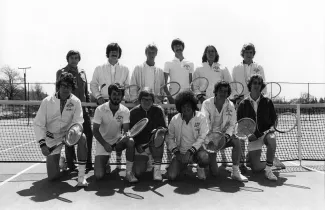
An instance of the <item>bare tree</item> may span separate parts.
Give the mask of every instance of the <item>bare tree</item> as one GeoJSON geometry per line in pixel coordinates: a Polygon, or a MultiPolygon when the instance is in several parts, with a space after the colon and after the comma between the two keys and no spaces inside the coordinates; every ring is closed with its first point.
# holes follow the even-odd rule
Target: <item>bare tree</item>
{"type": "Polygon", "coordinates": [[[17,70],[13,69],[8,66],[5,66],[0,69],[0,80],[1,78],[0,85],[0,93],[2,98],[4,98],[7,96],[9,100],[18,99],[22,99],[23,89],[21,86],[23,83],[23,78],[22,78],[17,70]]]}
{"type": "Polygon", "coordinates": [[[47,95],[47,94],[43,92],[43,88],[40,83],[36,83],[35,86],[32,87],[31,98],[31,100],[39,100],[39,101],[44,99],[47,95]]]}

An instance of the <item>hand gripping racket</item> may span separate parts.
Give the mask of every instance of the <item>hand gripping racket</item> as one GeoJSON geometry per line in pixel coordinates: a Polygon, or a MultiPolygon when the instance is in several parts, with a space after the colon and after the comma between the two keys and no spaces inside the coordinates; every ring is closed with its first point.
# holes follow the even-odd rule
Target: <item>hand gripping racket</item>
{"type": "Polygon", "coordinates": [[[149,119],[147,118],[143,118],[134,125],[127,134],[122,135],[117,141],[117,142],[112,145],[112,147],[115,147],[120,141],[126,137],[131,137],[131,138],[137,135],[145,128],[149,121],[149,119]]]}
{"type": "Polygon", "coordinates": [[[83,133],[83,128],[81,124],[77,123],[76,123],[72,125],[71,125],[67,131],[65,136],[63,137],[62,142],[50,148],[49,149],[50,153],[51,153],[58,147],[64,144],[69,147],[76,145],[80,139],[83,133]]]}
{"type": "Polygon", "coordinates": [[[163,127],[160,127],[156,129],[152,132],[151,138],[150,136],[149,142],[146,143],[141,145],[141,146],[143,150],[145,149],[153,142],[154,147],[157,148],[161,147],[163,144],[165,140],[165,137],[168,131],[167,129],[163,127]]]}
{"type": "Polygon", "coordinates": [[[206,95],[206,91],[209,85],[209,82],[207,78],[203,77],[197,77],[191,82],[190,87],[191,91],[194,93],[198,100],[199,99],[206,95]]]}
{"type": "Polygon", "coordinates": [[[224,133],[218,131],[207,134],[207,138],[209,139],[209,143],[206,145],[203,144],[203,148],[208,152],[211,153],[215,153],[222,149],[224,149],[226,142],[227,144],[226,138],[224,133]]]}
{"type": "Polygon", "coordinates": [[[130,85],[125,88],[125,101],[130,103],[134,103],[138,100],[138,96],[141,88],[139,86],[135,85],[130,85]]]}
{"type": "Polygon", "coordinates": [[[177,82],[170,82],[166,84],[161,86],[160,89],[160,93],[155,97],[159,98],[157,99],[162,102],[166,97],[171,105],[174,101],[173,96],[174,96],[179,93],[179,92],[181,88],[180,84],[177,82]]]}
{"type": "Polygon", "coordinates": [[[249,135],[254,134],[254,133],[256,129],[256,125],[255,121],[249,118],[243,118],[239,120],[238,120],[235,125],[235,136],[241,140],[246,140],[249,135]]]}

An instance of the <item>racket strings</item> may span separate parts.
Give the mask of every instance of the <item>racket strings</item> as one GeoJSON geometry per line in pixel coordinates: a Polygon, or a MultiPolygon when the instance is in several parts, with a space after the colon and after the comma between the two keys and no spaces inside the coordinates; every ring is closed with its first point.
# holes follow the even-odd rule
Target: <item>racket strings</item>
{"type": "Polygon", "coordinates": [[[280,114],[277,119],[275,124],[275,128],[279,131],[283,132],[287,132],[291,130],[296,126],[297,122],[297,118],[292,114],[280,114]]]}

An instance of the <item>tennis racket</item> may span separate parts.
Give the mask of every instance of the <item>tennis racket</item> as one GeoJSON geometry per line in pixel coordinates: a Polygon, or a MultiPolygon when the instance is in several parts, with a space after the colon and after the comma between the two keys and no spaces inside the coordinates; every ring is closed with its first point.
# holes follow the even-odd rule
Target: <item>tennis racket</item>
{"type": "Polygon", "coordinates": [[[62,141],[58,144],[50,148],[49,149],[50,153],[51,153],[58,147],[64,144],[69,147],[76,145],[80,139],[83,133],[83,128],[81,124],[77,123],[71,125],[67,131],[65,136],[63,137],[62,141]]]}
{"type": "Polygon", "coordinates": [[[296,114],[290,112],[287,112],[277,115],[277,118],[275,122],[275,125],[268,130],[263,133],[266,134],[270,132],[276,132],[274,131],[281,133],[286,133],[291,131],[297,126],[297,122],[298,122],[296,114]]]}
{"type": "Polygon", "coordinates": [[[279,83],[275,82],[270,82],[266,84],[267,92],[268,90],[267,96],[268,94],[269,98],[273,99],[277,97],[281,92],[281,85],[279,83]]]}
{"type": "Polygon", "coordinates": [[[174,101],[173,96],[174,96],[179,93],[179,92],[181,88],[180,84],[177,82],[170,82],[166,84],[161,86],[160,89],[160,93],[156,96],[160,101],[164,101],[164,99],[168,98],[169,103],[173,103],[174,101]]]}
{"type": "Polygon", "coordinates": [[[246,140],[249,135],[254,134],[254,133],[256,129],[256,125],[255,121],[249,118],[243,118],[239,120],[238,120],[235,125],[235,136],[241,140],[246,140]]]}
{"type": "Polygon", "coordinates": [[[115,143],[111,146],[114,147],[123,139],[128,136],[128,137],[132,137],[131,138],[137,135],[145,128],[149,121],[149,119],[148,118],[144,118],[139,121],[131,128],[129,132],[121,136],[116,142],[117,143],[115,143]]]}
{"type": "Polygon", "coordinates": [[[234,96],[234,100],[236,100],[244,96],[243,94],[244,90],[244,85],[242,83],[238,82],[231,82],[230,84],[231,90],[234,96]]]}
{"type": "Polygon", "coordinates": [[[197,77],[191,82],[190,87],[191,91],[195,94],[198,99],[206,95],[206,91],[209,86],[209,82],[207,78],[203,77],[197,77]]]}
{"type": "Polygon", "coordinates": [[[141,88],[137,85],[130,85],[125,88],[125,101],[130,103],[134,103],[138,100],[138,96],[141,88]]]}
{"type": "Polygon", "coordinates": [[[211,153],[215,153],[219,151],[220,150],[224,149],[226,142],[226,138],[224,133],[218,131],[207,134],[207,138],[209,139],[209,143],[206,145],[203,144],[204,149],[208,152],[211,153]]]}
{"type": "Polygon", "coordinates": [[[151,136],[148,143],[142,144],[141,146],[143,150],[147,148],[149,145],[149,144],[153,142],[154,143],[154,147],[158,148],[162,146],[165,140],[165,137],[168,131],[166,128],[161,127],[156,129],[155,129],[154,133],[151,136]]]}

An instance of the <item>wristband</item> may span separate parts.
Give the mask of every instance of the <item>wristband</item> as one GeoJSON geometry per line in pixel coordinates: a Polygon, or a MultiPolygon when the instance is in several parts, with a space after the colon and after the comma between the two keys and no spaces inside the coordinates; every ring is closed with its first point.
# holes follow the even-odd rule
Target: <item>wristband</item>
{"type": "Polygon", "coordinates": [[[44,146],[46,146],[45,140],[43,139],[42,139],[38,141],[40,148],[44,146]]]}
{"type": "Polygon", "coordinates": [[[229,142],[231,137],[230,136],[229,134],[225,134],[226,142],[229,142]]]}
{"type": "Polygon", "coordinates": [[[180,152],[178,148],[176,146],[173,150],[172,148],[172,152],[175,156],[177,152],[180,152]]]}
{"type": "Polygon", "coordinates": [[[191,153],[192,156],[196,151],[196,148],[192,146],[188,151],[191,153]]]}

